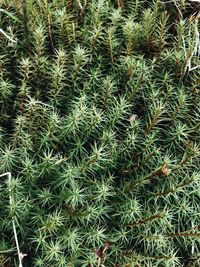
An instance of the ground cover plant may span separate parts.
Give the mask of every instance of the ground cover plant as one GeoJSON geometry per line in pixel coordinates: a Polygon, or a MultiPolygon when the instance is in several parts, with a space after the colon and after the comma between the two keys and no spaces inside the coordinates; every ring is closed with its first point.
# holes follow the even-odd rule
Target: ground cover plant
{"type": "Polygon", "coordinates": [[[64,266],[107,267],[151,267],[200,266],[200,173],[199,169],[200,141],[200,78],[199,1],[85,0],[0,0],[0,226],[0,266],[36,266],[60,267],[64,266]]]}

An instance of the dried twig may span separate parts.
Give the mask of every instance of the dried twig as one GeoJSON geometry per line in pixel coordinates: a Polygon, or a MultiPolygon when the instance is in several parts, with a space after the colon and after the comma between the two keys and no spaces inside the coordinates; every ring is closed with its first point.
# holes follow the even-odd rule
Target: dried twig
{"type": "Polygon", "coordinates": [[[14,40],[9,36],[0,28],[0,32],[10,41],[14,43],[16,43],[16,40],[14,40]]]}
{"type": "Polygon", "coordinates": [[[80,1],[81,0],[77,0],[77,2],[79,6],[79,7],[81,10],[82,12],[83,8],[83,7],[80,1]]]}
{"type": "MultiPolygon", "coordinates": [[[[15,222],[15,216],[12,216],[12,223],[14,235],[14,236],[17,250],[19,262],[19,267],[23,267],[22,263],[22,259],[27,255],[20,252],[20,251],[18,239],[17,234],[15,222]]],[[[9,190],[9,201],[11,207],[12,205],[13,207],[14,201],[12,197],[12,191],[10,187],[9,190]]],[[[7,176],[8,176],[9,185],[11,182],[11,172],[6,172],[8,173],[1,174],[0,177],[7,176]]]]}

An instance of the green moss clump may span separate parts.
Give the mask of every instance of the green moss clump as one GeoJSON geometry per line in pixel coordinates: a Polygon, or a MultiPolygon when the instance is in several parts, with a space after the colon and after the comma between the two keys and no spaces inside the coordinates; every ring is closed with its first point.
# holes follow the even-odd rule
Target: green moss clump
{"type": "Polygon", "coordinates": [[[59,267],[74,266],[96,267],[105,266],[125,267],[138,266],[155,267],[200,266],[200,222],[199,218],[200,184],[199,162],[200,148],[200,89],[198,4],[197,2],[175,1],[170,3],[165,1],[120,0],[116,1],[94,0],[54,0],[50,1],[18,0],[1,0],[0,27],[3,31],[0,37],[0,174],[11,172],[12,179],[1,176],[0,193],[0,265],[19,266],[12,221],[15,221],[20,250],[28,255],[23,259],[23,266],[59,267]],[[11,196],[13,201],[9,202],[11,196]]]}

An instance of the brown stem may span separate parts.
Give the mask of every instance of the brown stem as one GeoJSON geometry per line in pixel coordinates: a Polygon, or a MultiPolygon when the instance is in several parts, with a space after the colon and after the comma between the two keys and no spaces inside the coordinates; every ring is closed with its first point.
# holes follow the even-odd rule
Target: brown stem
{"type": "Polygon", "coordinates": [[[177,185],[176,187],[165,192],[160,192],[155,194],[155,196],[162,196],[167,195],[171,193],[175,193],[177,189],[179,189],[192,183],[194,180],[192,177],[190,180],[184,182],[177,185]]]}
{"type": "Polygon", "coordinates": [[[198,225],[197,225],[183,232],[177,233],[169,233],[164,236],[172,237],[185,236],[200,236],[200,233],[195,233],[191,231],[198,230],[200,230],[200,224],[198,225]]]}
{"type": "Polygon", "coordinates": [[[81,171],[81,172],[85,171],[85,170],[87,167],[88,166],[95,162],[97,162],[95,161],[99,158],[98,157],[96,154],[95,156],[92,156],[94,157],[90,159],[82,166],[81,171]]]}
{"type": "Polygon", "coordinates": [[[55,51],[53,39],[52,27],[52,23],[51,14],[49,9],[49,5],[48,0],[46,0],[46,6],[47,14],[48,24],[48,28],[50,40],[51,45],[53,53],[55,51]]]}
{"type": "Polygon", "coordinates": [[[74,72],[73,81],[75,82],[77,78],[77,76],[79,72],[81,65],[81,60],[79,60],[77,68],[75,74],[74,72]]]}
{"type": "Polygon", "coordinates": [[[128,45],[127,52],[127,56],[130,56],[132,49],[132,34],[130,34],[128,45]]]}
{"type": "Polygon", "coordinates": [[[113,64],[114,66],[114,59],[113,54],[112,45],[111,38],[109,38],[110,54],[111,58],[112,65],[113,64]]]}
{"type": "Polygon", "coordinates": [[[145,177],[141,180],[137,181],[132,184],[129,184],[128,187],[127,187],[121,192],[119,192],[119,194],[124,193],[130,192],[131,191],[140,185],[142,182],[147,181],[152,179],[156,176],[166,176],[172,171],[165,165],[162,166],[158,169],[154,171],[145,177]]]}
{"type": "Polygon", "coordinates": [[[109,88],[109,84],[107,79],[106,82],[106,93],[104,101],[104,106],[106,106],[108,98],[109,88]]]}
{"type": "Polygon", "coordinates": [[[185,237],[191,237],[198,236],[196,237],[200,236],[200,233],[174,233],[166,235],[169,237],[182,237],[180,236],[185,237]]]}
{"type": "Polygon", "coordinates": [[[165,32],[165,28],[167,20],[167,14],[166,11],[161,19],[162,20],[161,24],[162,22],[161,31],[159,36],[158,49],[158,54],[160,55],[163,45],[163,40],[165,32]]]}
{"type": "Polygon", "coordinates": [[[132,92],[129,98],[129,101],[133,101],[132,100],[139,87],[142,82],[144,73],[143,69],[141,73],[141,74],[132,92]]]}
{"type": "Polygon", "coordinates": [[[198,79],[196,83],[191,90],[192,93],[196,93],[198,91],[196,90],[200,84],[200,79],[198,79]]]}
{"type": "Polygon", "coordinates": [[[147,176],[146,176],[144,180],[150,180],[156,176],[167,176],[169,174],[170,170],[166,165],[161,166],[158,170],[156,170],[147,176]]]}
{"type": "Polygon", "coordinates": [[[129,80],[132,74],[133,69],[133,65],[131,64],[128,70],[127,76],[127,80],[129,80]]]}
{"type": "Polygon", "coordinates": [[[160,108],[159,108],[156,113],[156,114],[153,118],[150,124],[148,125],[146,130],[144,131],[148,134],[150,132],[157,122],[158,119],[161,113],[161,112],[160,108]]]}
{"type": "Polygon", "coordinates": [[[147,218],[146,218],[142,220],[140,220],[134,223],[130,224],[116,224],[111,226],[122,226],[131,227],[135,227],[139,225],[144,224],[148,222],[152,221],[156,219],[163,219],[165,217],[163,213],[160,213],[156,214],[147,218]]]}
{"type": "Polygon", "coordinates": [[[175,119],[177,115],[180,111],[184,104],[182,101],[180,104],[176,106],[176,108],[173,113],[172,115],[172,119],[174,122],[174,118],[175,119]]]}

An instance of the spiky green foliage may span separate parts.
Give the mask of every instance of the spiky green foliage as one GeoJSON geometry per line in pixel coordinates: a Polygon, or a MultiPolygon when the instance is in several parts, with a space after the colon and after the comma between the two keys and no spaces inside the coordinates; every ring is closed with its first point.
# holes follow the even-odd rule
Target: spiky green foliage
{"type": "Polygon", "coordinates": [[[14,217],[21,251],[29,255],[23,260],[24,266],[99,266],[145,266],[151,267],[200,266],[200,221],[199,217],[200,185],[199,161],[200,149],[199,129],[200,123],[199,66],[198,18],[191,17],[198,9],[198,2],[177,1],[79,0],[75,1],[59,0],[48,1],[20,0],[1,0],[0,27],[12,40],[1,34],[0,41],[0,173],[12,172],[12,182],[1,176],[0,207],[0,266],[6,262],[18,266],[12,222],[14,217]],[[9,194],[12,194],[13,204],[9,204],[9,194]]]}

